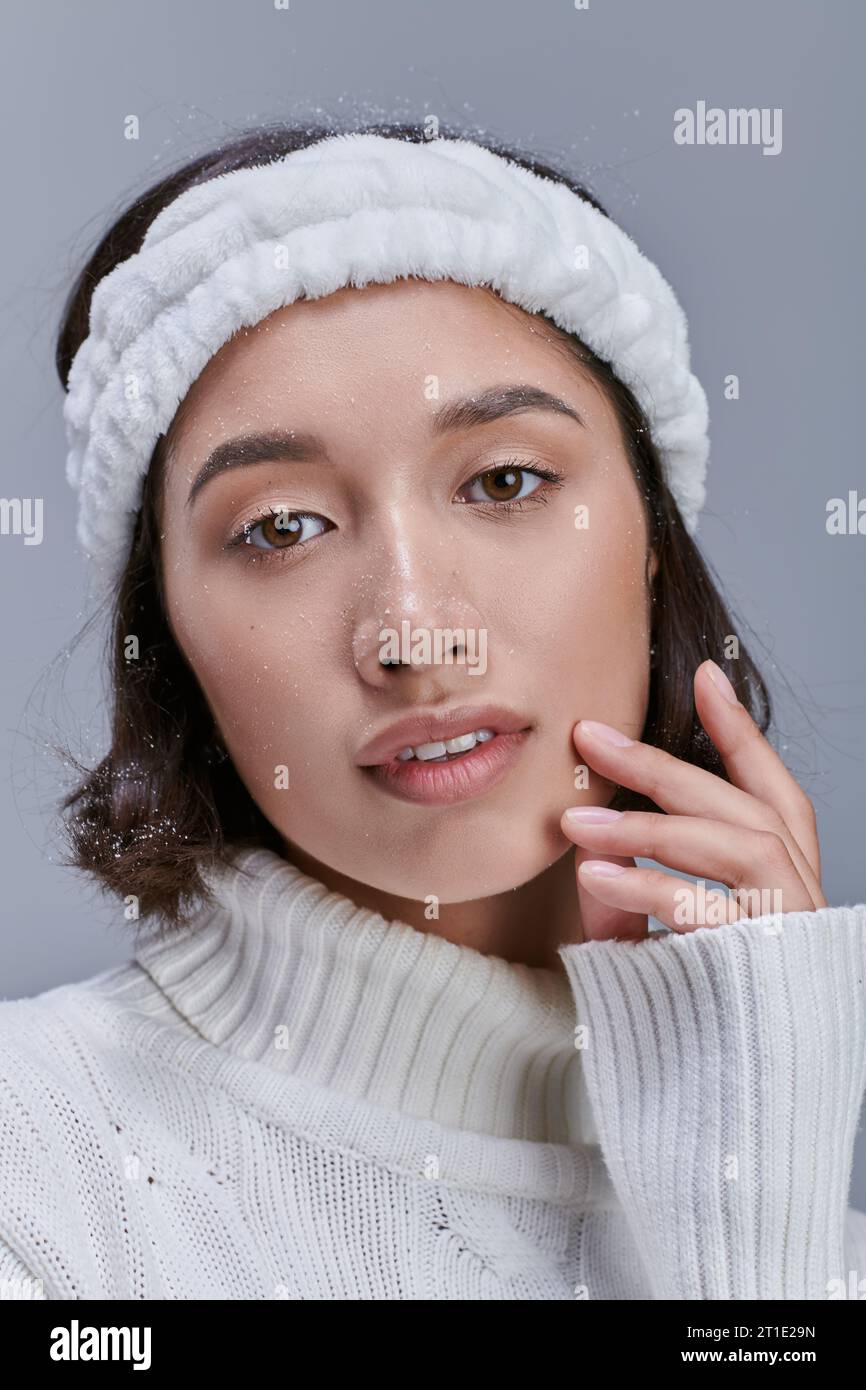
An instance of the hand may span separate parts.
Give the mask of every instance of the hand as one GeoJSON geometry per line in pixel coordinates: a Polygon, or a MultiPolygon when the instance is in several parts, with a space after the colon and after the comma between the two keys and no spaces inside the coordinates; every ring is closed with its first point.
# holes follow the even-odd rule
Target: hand
{"type": "Polygon", "coordinates": [[[637,939],[648,935],[648,914],[679,933],[770,912],[813,911],[827,905],[820,886],[820,854],[813,805],[734,694],[723,672],[713,661],[704,661],[694,674],[695,705],[701,723],[717,748],[731,782],[650,745],[635,741],[601,723],[580,720],[572,733],[579,755],[605,779],[645,794],[668,813],[629,811],[617,814],[603,807],[577,807],[563,812],[562,832],[577,844],[576,867],[583,939],[637,939]],[[651,859],[702,880],[712,880],[734,889],[733,894],[702,888],[660,870],[635,866],[634,857],[651,859]],[[606,731],[620,742],[608,742],[600,731],[606,731]]]}

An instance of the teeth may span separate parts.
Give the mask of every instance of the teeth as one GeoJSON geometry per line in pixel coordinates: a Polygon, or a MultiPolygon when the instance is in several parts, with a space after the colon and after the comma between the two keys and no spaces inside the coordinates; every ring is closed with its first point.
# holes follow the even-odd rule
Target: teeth
{"type": "Polygon", "coordinates": [[[423,761],[443,761],[449,755],[464,753],[474,747],[476,743],[486,742],[495,737],[494,731],[487,729],[480,729],[443,741],[438,741],[405,748],[396,755],[398,760],[403,761],[413,758],[423,761]]]}
{"type": "Polygon", "coordinates": [[[445,748],[448,753],[461,753],[470,749],[475,746],[476,740],[476,734],[471,732],[445,741],[445,748]]]}
{"type": "Polygon", "coordinates": [[[446,746],[444,742],[433,742],[425,744],[419,745],[414,748],[414,757],[419,760],[428,761],[444,757],[447,751],[446,746]]]}

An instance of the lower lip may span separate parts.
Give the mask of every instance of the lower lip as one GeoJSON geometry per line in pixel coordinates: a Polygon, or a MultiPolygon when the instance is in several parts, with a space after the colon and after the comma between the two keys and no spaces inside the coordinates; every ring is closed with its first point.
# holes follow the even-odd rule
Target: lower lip
{"type": "Polygon", "coordinates": [[[384,790],[404,801],[434,805],[444,805],[457,803],[485,794],[503,780],[517,760],[530,732],[529,728],[516,733],[498,734],[492,739],[478,744],[462,757],[442,763],[412,759],[401,761],[394,759],[388,763],[363,769],[384,790]]]}

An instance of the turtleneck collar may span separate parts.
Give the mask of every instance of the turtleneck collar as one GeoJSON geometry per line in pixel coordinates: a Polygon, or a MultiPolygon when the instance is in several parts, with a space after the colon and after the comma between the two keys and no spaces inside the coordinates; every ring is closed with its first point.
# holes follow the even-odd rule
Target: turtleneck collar
{"type": "Polygon", "coordinates": [[[175,1008],[203,1038],[222,1050],[382,1107],[454,1128],[511,1138],[566,1143],[597,1141],[574,1034],[575,1006],[566,974],[488,956],[356,905],[265,847],[236,852],[232,866],[204,869],[202,876],[215,901],[202,907],[188,926],[138,947],[135,957],[175,1008]]]}

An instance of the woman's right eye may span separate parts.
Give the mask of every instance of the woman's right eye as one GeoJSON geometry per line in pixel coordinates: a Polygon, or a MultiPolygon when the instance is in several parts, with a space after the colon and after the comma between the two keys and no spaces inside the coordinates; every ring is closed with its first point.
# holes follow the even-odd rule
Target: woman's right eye
{"type": "Polygon", "coordinates": [[[249,518],[230,539],[229,546],[246,544],[265,553],[296,549],[323,532],[331,524],[318,515],[291,511],[285,508],[277,509],[269,508],[254,518],[249,518]]]}

